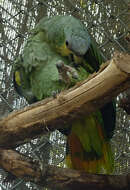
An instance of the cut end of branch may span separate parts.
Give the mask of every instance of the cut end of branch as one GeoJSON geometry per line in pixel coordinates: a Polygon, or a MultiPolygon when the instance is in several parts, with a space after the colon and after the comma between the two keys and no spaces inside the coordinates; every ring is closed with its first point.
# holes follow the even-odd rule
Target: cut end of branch
{"type": "Polygon", "coordinates": [[[114,62],[120,70],[128,74],[130,74],[130,55],[128,54],[124,54],[119,52],[115,52],[112,60],[114,61],[114,62]]]}

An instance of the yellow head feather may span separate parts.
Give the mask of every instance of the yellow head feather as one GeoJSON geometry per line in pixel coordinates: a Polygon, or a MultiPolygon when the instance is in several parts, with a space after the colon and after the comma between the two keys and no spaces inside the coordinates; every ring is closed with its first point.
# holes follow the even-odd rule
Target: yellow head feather
{"type": "Polygon", "coordinates": [[[19,71],[16,71],[15,74],[15,80],[17,84],[17,85],[21,86],[21,82],[20,75],[19,71]]]}
{"type": "Polygon", "coordinates": [[[68,56],[73,53],[72,52],[72,51],[68,49],[68,46],[67,48],[65,41],[63,45],[59,47],[60,46],[55,47],[57,48],[57,52],[58,52],[63,56],[68,56]]]}

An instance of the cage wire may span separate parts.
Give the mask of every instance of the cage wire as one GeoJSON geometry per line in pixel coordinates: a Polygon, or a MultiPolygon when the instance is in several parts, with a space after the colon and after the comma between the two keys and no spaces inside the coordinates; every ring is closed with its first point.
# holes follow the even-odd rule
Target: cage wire
{"type": "MultiPolygon", "coordinates": [[[[12,68],[14,61],[22,51],[28,37],[30,31],[41,18],[45,16],[62,15],[72,15],[81,20],[87,27],[92,38],[94,38],[105,59],[107,60],[111,58],[116,50],[130,53],[130,43],[127,38],[130,34],[130,0],[55,0],[14,0],[1,0],[0,3],[0,116],[1,118],[13,111],[22,108],[28,104],[25,99],[20,97],[15,91],[13,86],[12,77],[13,73],[12,68]]],[[[55,132],[34,140],[27,144],[21,146],[16,149],[18,150],[26,155],[50,164],[64,166],[65,150],[66,139],[60,132],[56,131],[55,132]]],[[[130,118],[123,110],[118,107],[118,103],[122,97],[126,95],[126,92],[119,95],[116,100],[117,104],[117,116],[116,129],[112,140],[112,144],[115,154],[115,174],[125,174],[130,172],[130,166],[129,168],[130,160],[130,118]]],[[[7,174],[1,169],[0,172],[0,189],[12,190],[17,189],[40,189],[42,188],[30,183],[26,183],[20,179],[15,180],[13,183],[8,183],[4,184],[2,181],[7,174]]]]}

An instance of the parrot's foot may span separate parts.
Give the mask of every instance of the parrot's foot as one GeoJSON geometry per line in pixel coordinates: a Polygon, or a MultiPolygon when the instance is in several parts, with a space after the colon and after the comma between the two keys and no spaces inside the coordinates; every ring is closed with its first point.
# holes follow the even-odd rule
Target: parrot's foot
{"type": "Polygon", "coordinates": [[[58,70],[59,76],[59,80],[64,82],[67,83],[71,81],[71,77],[75,79],[78,79],[78,74],[76,70],[72,67],[67,65],[65,65],[63,61],[59,60],[56,65],[56,66],[58,70]]]}
{"type": "Polygon", "coordinates": [[[56,96],[61,92],[58,90],[54,91],[52,91],[52,97],[54,98],[58,97],[56,96]]]}

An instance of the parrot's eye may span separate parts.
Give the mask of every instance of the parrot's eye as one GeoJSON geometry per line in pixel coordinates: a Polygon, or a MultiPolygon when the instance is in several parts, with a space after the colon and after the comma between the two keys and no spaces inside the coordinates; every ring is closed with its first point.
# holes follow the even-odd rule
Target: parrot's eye
{"type": "Polygon", "coordinates": [[[69,44],[68,40],[67,42],[66,40],[66,46],[70,45],[69,44]]]}

